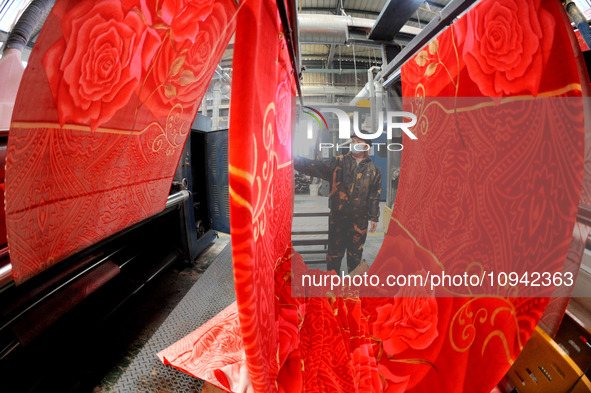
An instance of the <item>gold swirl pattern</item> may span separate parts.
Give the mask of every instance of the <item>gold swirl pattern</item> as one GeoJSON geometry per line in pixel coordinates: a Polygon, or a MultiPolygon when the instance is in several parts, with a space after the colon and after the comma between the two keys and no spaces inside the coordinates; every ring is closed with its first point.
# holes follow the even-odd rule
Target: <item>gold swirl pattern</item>
{"type": "Polygon", "coordinates": [[[554,97],[572,92],[581,91],[581,85],[578,83],[572,83],[561,88],[541,93],[536,96],[528,95],[505,97],[497,101],[491,100],[486,102],[482,102],[466,106],[458,106],[458,97],[453,97],[454,101],[453,108],[449,108],[440,101],[430,97],[427,104],[427,99],[424,85],[419,83],[415,89],[415,94],[411,102],[411,112],[417,115],[417,123],[412,129],[415,134],[427,135],[429,128],[429,119],[426,113],[432,107],[438,107],[444,114],[456,116],[456,125],[460,131],[457,121],[457,115],[460,113],[469,112],[489,107],[504,105],[517,102],[546,98],[554,97]]]}
{"type": "Polygon", "coordinates": [[[183,113],[183,108],[181,104],[177,104],[171,108],[166,120],[165,129],[156,121],[149,124],[142,132],[150,128],[155,129],[160,133],[154,140],[151,147],[153,152],[155,153],[159,151],[166,145],[166,155],[169,156],[173,155],[178,148],[182,146],[190,129],[184,126],[186,122],[182,119],[183,113]]]}
{"type": "MultiPolygon", "coordinates": [[[[429,77],[433,76],[437,67],[442,67],[445,71],[455,89],[455,93],[454,110],[456,106],[460,81],[459,56],[457,45],[453,29],[451,29],[451,41],[454,51],[455,58],[457,65],[457,71],[455,77],[451,73],[449,69],[441,58],[439,42],[437,38],[430,42],[426,49],[420,52],[415,61],[421,65],[426,66],[425,76],[429,77]],[[429,59],[434,61],[429,63],[429,59]],[[436,57],[431,57],[432,54],[436,57]]],[[[429,127],[429,121],[425,113],[430,104],[425,106],[426,90],[424,84],[418,83],[415,90],[414,102],[411,106],[414,113],[419,113],[417,123],[415,127],[422,135],[426,135],[429,127]]]]}
{"type": "MultiPolygon", "coordinates": [[[[266,109],[263,120],[263,146],[265,150],[266,159],[263,163],[260,172],[258,169],[258,158],[259,154],[256,136],[254,136],[254,160],[255,166],[253,171],[256,175],[254,179],[256,186],[257,193],[255,205],[253,209],[253,235],[255,243],[260,236],[264,236],[266,227],[266,212],[264,208],[267,204],[267,200],[273,193],[273,179],[275,171],[278,167],[278,156],[274,149],[275,137],[274,122],[273,118],[276,110],[274,102],[270,102],[266,109]]],[[[271,200],[270,209],[274,208],[271,200]]]]}
{"type": "MultiPolygon", "coordinates": [[[[521,351],[523,347],[519,335],[519,325],[517,320],[515,307],[510,301],[505,298],[501,298],[493,299],[504,304],[492,310],[486,307],[491,307],[491,302],[492,298],[473,298],[462,306],[455,314],[451,320],[449,331],[449,340],[452,347],[455,351],[462,353],[469,350],[478,336],[478,331],[477,324],[484,325],[488,322],[494,328],[496,319],[501,313],[509,313],[515,326],[516,340],[521,351]],[[483,303],[483,306],[479,306],[478,303],[483,303]]],[[[493,338],[498,338],[503,346],[508,363],[512,364],[513,360],[510,354],[511,353],[505,333],[508,329],[497,329],[492,331],[484,338],[481,353],[483,355],[486,348],[493,338]]]]}
{"type": "Polygon", "coordinates": [[[421,135],[426,135],[429,127],[428,117],[424,114],[428,106],[425,106],[425,87],[419,83],[415,90],[415,95],[413,98],[413,102],[411,103],[412,113],[418,114],[417,119],[417,123],[414,128],[416,131],[421,133],[421,135]]]}
{"type": "MultiPolygon", "coordinates": [[[[430,99],[428,104],[424,107],[424,87],[420,83],[417,87],[417,96],[415,97],[415,101],[420,100],[423,102],[415,104],[417,109],[422,110],[421,115],[431,106],[438,106],[445,114],[449,115],[458,112],[456,113],[468,112],[494,106],[517,102],[528,101],[533,99],[548,98],[556,97],[556,96],[573,92],[581,91],[581,85],[578,83],[572,83],[561,88],[538,94],[537,96],[527,95],[509,97],[501,98],[498,103],[492,100],[464,107],[460,107],[451,109],[447,107],[439,101],[434,99],[430,99]],[[420,96],[418,91],[420,87],[423,89],[423,96],[420,96]]],[[[415,128],[419,125],[419,119],[415,128]]]]}

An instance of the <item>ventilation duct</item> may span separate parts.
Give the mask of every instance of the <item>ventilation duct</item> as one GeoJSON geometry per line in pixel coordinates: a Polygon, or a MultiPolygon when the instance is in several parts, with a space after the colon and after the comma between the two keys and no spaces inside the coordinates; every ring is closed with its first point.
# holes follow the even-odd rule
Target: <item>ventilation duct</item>
{"type": "MultiPolygon", "coordinates": [[[[356,44],[363,45],[363,41],[373,46],[382,44],[380,41],[373,41],[366,38],[368,33],[374,26],[376,20],[348,16],[316,14],[301,14],[298,16],[299,34],[299,41],[303,44],[348,44],[355,38],[356,44]],[[359,36],[363,36],[363,40],[358,40],[359,36]]],[[[404,25],[400,32],[402,35],[413,36],[419,33],[420,29],[404,25]]]]}

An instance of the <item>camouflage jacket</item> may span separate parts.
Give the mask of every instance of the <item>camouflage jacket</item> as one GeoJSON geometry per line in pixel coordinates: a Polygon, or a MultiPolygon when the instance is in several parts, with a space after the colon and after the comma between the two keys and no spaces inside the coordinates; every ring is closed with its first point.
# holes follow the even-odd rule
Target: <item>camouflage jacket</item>
{"type": "Polygon", "coordinates": [[[380,213],[379,204],[381,189],[381,174],[379,169],[367,156],[358,164],[350,152],[327,160],[318,161],[300,157],[294,158],[294,165],[296,170],[307,175],[324,179],[330,182],[329,207],[333,213],[337,212],[345,216],[366,216],[368,220],[378,222],[380,213]]]}

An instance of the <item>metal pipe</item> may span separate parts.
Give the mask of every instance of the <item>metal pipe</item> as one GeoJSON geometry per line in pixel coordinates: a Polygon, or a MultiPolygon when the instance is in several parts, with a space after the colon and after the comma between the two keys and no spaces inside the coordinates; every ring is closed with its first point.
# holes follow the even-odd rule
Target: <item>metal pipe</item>
{"type": "MultiPolygon", "coordinates": [[[[293,27],[295,38],[296,40],[294,44],[294,48],[295,54],[297,58],[297,70],[299,71],[299,75],[296,75],[296,77],[301,79],[302,75],[301,74],[303,68],[302,64],[301,49],[301,43],[299,38],[300,36],[300,26],[298,18],[298,4],[301,0],[291,1],[292,8],[291,11],[291,20],[293,23],[293,27]]],[[[303,96],[300,102],[303,103],[303,96]]],[[[300,84],[298,80],[298,85],[300,84]]]]}
{"type": "Polygon", "coordinates": [[[9,261],[0,267],[0,293],[6,289],[10,286],[14,284],[12,277],[12,266],[8,258],[9,256],[9,251],[8,246],[0,250],[0,263],[5,260],[9,261]]]}
{"type": "Polygon", "coordinates": [[[305,43],[321,43],[328,44],[332,43],[339,44],[346,44],[348,40],[349,21],[347,17],[332,15],[304,14],[299,14],[298,19],[300,27],[300,42],[305,43]]]}
{"type": "MultiPolygon", "coordinates": [[[[368,98],[370,95],[370,89],[369,82],[365,84],[365,85],[349,103],[350,106],[354,106],[361,100],[368,98]]],[[[381,72],[378,72],[375,77],[376,78],[373,78],[374,82],[381,79],[381,72]]],[[[375,84],[374,87],[375,89],[375,84]]]]}
{"type": "MultiPolygon", "coordinates": [[[[13,283],[12,272],[12,265],[9,263],[5,265],[0,267],[0,289],[4,288],[3,287],[13,283]]],[[[169,208],[178,204],[188,199],[190,195],[189,191],[183,190],[169,196],[167,200],[165,208],[169,208]]],[[[0,251],[0,258],[1,258],[8,254],[8,248],[0,251]]]]}
{"type": "Polygon", "coordinates": [[[19,318],[30,310],[32,309],[61,290],[85,275],[94,269],[107,261],[114,255],[119,252],[123,248],[116,250],[106,256],[86,267],[81,271],[77,273],[55,288],[51,289],[48,293],[45,294],[40,298],[36,300],[29,305],[1,327],[0,328],[0,332],[1,332],[13,323],[19,318]]]}
{"type": "MultiPolygon", "coordinates": [[[[376,104],[376,109],[375,128],[371,131],[376,131],[378,128],[379,124],[379,116],[378,114],[382,112],[384,109],[383,103],[384,99],[384,91],[380,83],[375,83],[376,104]]],[[[375,80],[374,78],[374,82],[379,79],[377,76],[375,80]]]]}
{"type": "Polygon", "coordinates": [[[190,193],[186,190],[182,190],[180,191],[168,196],[168,197],[165,208],[169,208],[176,205],[181,203],[189,199],[190,193]]]}
{"type": "Polygon", "coordinates": [[[335,74],[345,74],[362,73],[366,72],[365,70],[361,69],[357,70],[353,69],[317,69],[307,68],[302,71],[305,73],[314,73],[335,74]]]}
{"type": "Polygon", "coordinates": [[[374,78],[373,74],[374,70],[380,70],[380,67],[372,66],[367,71],[368,75],[369,95],[370,105],[371,131],[374,132],[377,128],[377,115],[376,98],[376,94],[374,82],[374,78]]]}
{"type": "Polygon", "coordinates": [[[205,94],[202,100],[201,105],[201,113],[202,115],[207,117],[208,112],[207,111],[207,97],[208,93],[205,93],[205,94]]]}
{"type": "Polygon", "coordinates": [[[588,22],[586,17],[573,1],[569,1],[565,6],[565,8],[571,20],[579,30],[580,33],[588,47],[591,48],[591,30],[588,22]]]}
{"type": "Polygon", "coordinates": [[[221,106],[221,93],[222,83],[218,82],[214,84],[213,90],[212,115],[212,130],[218,130],[219,128],[220,104],[221,106]]]}
{"type": "Polygon", "coordinates": [[[54,4],[55,0],[33,0],[29,6],[26,9],[10,33],[4,46],[3,52],[11,48],[15,48],[22,52],[27,43],[40,20],[47,14],[54,4]]]}
{"type": "Polygon", "coordinates": [[[219,65],[218,65],[216,69],[215,73],[219,75],[220,78],[224,80],[223,81],[229,84],[231,84],[232,79],[231,78],[225,70],[219,65]]]}
{"type": "Polygon", "coordinates": [[[355,106],[359,101],[368,97],[369,95],[369,89],[370,91],[369,83],[366,83],[366,84],[357,94],[349,103],[350,106],[355,106]]]}
{"type": "Polygon", "coordinates": [[[357,91],[356,87],[344,86],[337,86],[315,85],[307,85],[303,87],[303,92],[307,95],[325,95],[329,94],[344,95],[354,95],[357,91]]]}
{"type": "Polygon", "coordinates": [[[0,288],[2,288],[6,285],[7,285],[13,282],[12,275],[12,266],[9,262],[8,264],[1,267],[0,268],[0,288]]]}
{"type": "Polygon", "coordinates": [[[453,20],[477,2],[477,0],[452,0],[444,9],[439,12],[437,17],[433,18],[421,32],[413,38],[409,44],[389,63],[383,67],[382,76],[386,81],[382,84],[385,90],[395,80],[389,77],[398,71],[403,64],[410,59],[439,33],[453,22],[453,20]]]}
{"type": "MultiPolygon", "coordinates": [[[[392,42],[385,42],[367,39],[367,35],[363,34],[355,33],[355,31],[363,30],[369,32],[375,24],[375,20],[370,19],[339,15],[309,14],[299,14],[298,19],[300,38],[300,43],[335,44],[349,44],[355,42],[356,45],[371,46],[378,47],[384,44],[392,44],[392,42]]],[[[414,36],[420,33],[421,29],[410,26],[403,26],[400,31],[401,35],[414,36]]]]}
{"type": "Polygon", "coordinates": [[[401,79],[401,70],[399,69],[391,75],[390,76],[387,80],[382,83],[383,87],[386,88],[388,87],[395,82],[401,79]]]}

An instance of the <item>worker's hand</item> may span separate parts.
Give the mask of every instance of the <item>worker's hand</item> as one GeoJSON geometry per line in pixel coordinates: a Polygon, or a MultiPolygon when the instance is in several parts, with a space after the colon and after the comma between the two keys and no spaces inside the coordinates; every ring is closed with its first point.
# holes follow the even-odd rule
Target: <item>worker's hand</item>
{"type": "Polygon", "coordinates": [[[370,228],[369,232],[372,233],[374,233],[376,230],[378,222],[374,221],[370,221],[370,228]]]}

